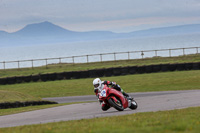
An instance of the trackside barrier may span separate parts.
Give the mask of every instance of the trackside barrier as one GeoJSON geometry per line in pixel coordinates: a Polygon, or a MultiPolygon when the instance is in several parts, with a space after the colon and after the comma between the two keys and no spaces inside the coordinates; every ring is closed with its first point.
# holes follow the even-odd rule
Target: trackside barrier
{"type": "Polygon", "coordinates": [[[39,59],[24,60],[12,61],[0,61],[0,70],[12,69],[17,68],[17,69],[26,68],[32,68],[36,67],[43,66],[46,68],[47,68],[54,64],[61,65],[66,63],[67,64],[86,63],[95,62],[110,61],[125,60],[146,58],[153,57],[159,57],[157,56],[164,57],[171,57],[183,55],[195,54],[199,54],[199,49],[200,47],[186,47],[188,48],[184,48],[164,49],[151,50],[137,51],[119,52],[109,53],[93,54],[89,55],[85,55],[66,57],[53,58],[39,59]]]}
{"type": "Polygon", "coordinates": [[[0,109],[2,109],[15,108],[22,107],[31,106],[40,105],[53,104],[57,104],[57,102],[45,101],[32,101],[20,102],[16,101],[18,102],[8,102],[0,103],[0,109]]]}
{"type": "Polygon", "coordinates": [[[167,64],[150,65],[146,66],[136,66],[120,67],[110,68],[100,69],[96,69],[85,71],[80,71],[64,72],[56,73],[44,74],[36,75],[22,76],[10,77],[4,78],[0,78],[0,85],[12,84],[23,83],[34,82],[41,81],[46,82],[44,81],[49,81],[69,79],[76,79],[87,78],[104,77],[116,76],[132,74],[154,73],[157,72],[177,71],[192,70],[200,70],[200,62],[197,62],[193,63],[187,63],[167,64]]]}

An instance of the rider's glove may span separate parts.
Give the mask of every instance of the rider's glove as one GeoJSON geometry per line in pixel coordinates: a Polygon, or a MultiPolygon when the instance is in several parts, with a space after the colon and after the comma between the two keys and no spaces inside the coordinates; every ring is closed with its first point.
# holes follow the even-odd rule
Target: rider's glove
{"type": "Polygon", "coordinates": [[[116,82],[112,82],[112,85],[115,86],[116,86],[116,82]]]}

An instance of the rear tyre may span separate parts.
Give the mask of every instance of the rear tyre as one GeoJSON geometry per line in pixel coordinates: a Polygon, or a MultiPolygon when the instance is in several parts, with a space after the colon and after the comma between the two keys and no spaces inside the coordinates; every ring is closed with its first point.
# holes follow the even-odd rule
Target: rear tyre
{"type": "Polygon", "coordinates": [[[138,105],[136,101],[134,100],[132,100],[131,105],[129,108],[133,110],[137,109],[138,105]]]}
{"type": "Polygon", "coordinates": [[[119,111],[123,111],[124,109],[124,108],[121,101],[117,98],[115,98],[119,101],[116,103],[117,102],[113,99],[111,97],[108,101],[108,102],[110,105],[111,106],[115,108],[115,109],[119,111]]]}

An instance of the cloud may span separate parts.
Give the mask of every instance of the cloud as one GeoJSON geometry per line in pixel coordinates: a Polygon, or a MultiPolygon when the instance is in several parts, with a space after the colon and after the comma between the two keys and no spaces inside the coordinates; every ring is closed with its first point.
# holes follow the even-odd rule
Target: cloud
{"type": "MultiPolygon", "coordinates": [[[[0,0],[0,12],[4,12],[0,16],[0,29],[6,29],[4,25],[7,25],[7,30],[15,30],[23,27],[27,24],[37,22],[46,21],[50,21],[57,24],[61,24],[66,27],[70,27],[73,31],[73,28],[77,30],[82,29],[88,30],[93,29],[93,30],[102,28],[115,30],[114,28],[123,30],[123,26],[126,30],[128,26],[135,26],[146,25],[157,25],[160,21],[159,25],[170,23],[169,21],[176,22],[183,20],[183,21],[187,20],[187,24],[191,17],[196,19],[197,20],[200,16],[199,14],[200,10],[200,0],[136,0],[74,0],[15,0],[0,0]],[[86,25],[92,25],[90,27],[86,25]],[[8,27],[13,27],[13,29],[11,28],[8,27]]],[[[190,22],[192,23],[197,22],[193,19],[190,22]]]]}

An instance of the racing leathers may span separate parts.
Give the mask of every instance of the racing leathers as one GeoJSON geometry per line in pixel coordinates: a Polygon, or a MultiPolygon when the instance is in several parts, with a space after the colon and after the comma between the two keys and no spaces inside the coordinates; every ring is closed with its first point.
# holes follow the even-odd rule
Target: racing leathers
{"type": "MultiPolygon", "coordinates": [[[[103,86],[105,83],[107,86],[111,85],[111,87],[119,91],[121,91],[124,96],[129,97],[129,95],[122,90],[124,89],[120,89],[122,88],[117,84],[115,83],[117,82],[106,81],[102,81],[103,86]]],[[[95,89],[94,91],[96,94],[97,96],[98,92],[98,89],[95,89]]]]}

